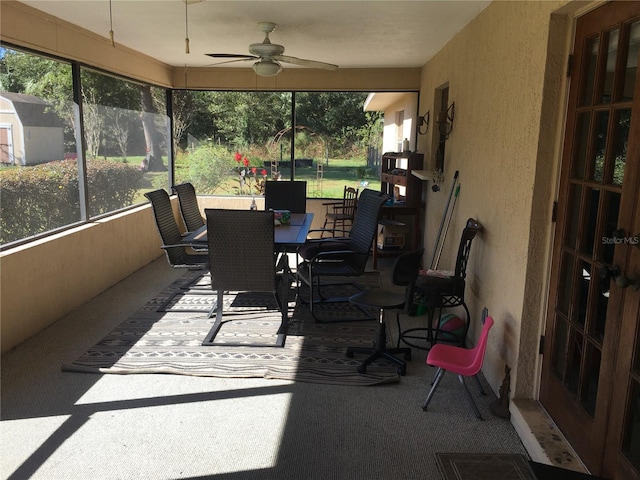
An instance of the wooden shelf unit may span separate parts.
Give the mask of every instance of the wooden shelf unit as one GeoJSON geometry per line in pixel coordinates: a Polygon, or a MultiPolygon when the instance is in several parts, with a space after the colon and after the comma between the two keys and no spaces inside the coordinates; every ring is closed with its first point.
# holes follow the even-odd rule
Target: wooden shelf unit
{"type": "Polygon", "coordinates": [[[381,191],[391,196],[394,196],[394,187],[399,186],[400,194],[404,196],[405,204],[408,207],[419,207],[422,199],[422,184],[421,180],[412,174],[412,170],[422,170],[424,154],[418,153],[411,153],[407,152],[399,153],[390,152],[382,154],[381,171],[381,191]]]}

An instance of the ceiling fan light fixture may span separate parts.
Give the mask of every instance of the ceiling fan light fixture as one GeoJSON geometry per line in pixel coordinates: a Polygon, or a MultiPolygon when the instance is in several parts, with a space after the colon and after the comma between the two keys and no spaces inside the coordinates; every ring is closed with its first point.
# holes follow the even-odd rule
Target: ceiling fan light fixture
{"type": "Polygon", "coordinates": [[[268,77],[275,76],[282,71],[282,66],[277,62],[271,60],[263,59],[253,64],[253,69],[258,76],[268,77]]]}

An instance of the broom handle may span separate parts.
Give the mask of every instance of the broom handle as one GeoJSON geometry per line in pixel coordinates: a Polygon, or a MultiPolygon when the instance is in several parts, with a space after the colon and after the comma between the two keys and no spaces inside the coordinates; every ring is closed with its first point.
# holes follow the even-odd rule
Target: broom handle
{"type": "Polygon", "coordinates": [[[441,237],[446,219],[449,212],[449,208],[452,197],[453,196],[459,173],[456,169],[453,179],[450,191],[444,210],[441,222],[439,228],[430,265],[432,269],[436,269],[438,264],[434,265],[435,259],[439,248],[441,237]]]}
{"type": "Polygon", "coordinates": [[[453,200],[453,203],[447,217],[446,227],[444,230],[442,241],[440,244],[436,259],[435,260],[435,266],[432,268],[437,269],[438,267],[439,261],[443,250],[446,238],[451,221],[456,202],[459,194],[460,188],[459,183],[456,188],[453,200]]]}

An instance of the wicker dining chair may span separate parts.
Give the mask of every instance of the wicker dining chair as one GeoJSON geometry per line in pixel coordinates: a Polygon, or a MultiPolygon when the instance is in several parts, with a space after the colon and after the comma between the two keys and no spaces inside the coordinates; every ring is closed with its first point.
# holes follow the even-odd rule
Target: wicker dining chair
{"type": "Polygon", "coordinates": [[[197,230],[205,225],[205,222],[200,212],[198,205],[197,198],[194,186],[190,183],[182,183],[172,187],[173,191],[178,197],[181,215],[186,229],[189,233],[197,230]]]}
{"type": "MultiPolygon", "coordinates": [[[[308,301],[311,313],[318,322],[329,321],[343,321],[340,319],[323,319],[316,314],[315,303],[348,302],[348,296],[333,297],[325,293],[326,287],[330,284],[325,280],[329,277],[358,277],[364,273],[376,232],[381,209],[388,197],[384,196],[367,195],[359,204],[350,233],[348,240],[337,242],[313,242],[316,250],[312,256],[306,258],[298,265],[297,272],[298,278],[308,289],[309,294],[308,301]]],[[[340,283],[332,281],[331,285],[349,284],[359,286],[350,279],[340,283]]],[[[375,318],[369,315],[362,319],[371,319],[375,318]]]]}
{"type": "Polygon", "coordinates": [[[306,213],[307,185],[307,181],[267,181],[265,184],[264,194],[265,198],[265,210],[288,210],[292,213],[306,213]]]}
{"type": "Polygon", "coordinates": [[[160,189],[143,194],[151,203],[154,215],[156,226],[161,238],[162,243],[161,247],[165,252],[169,264],[174,268],[203,269],[207,268],[209,263],[209,258],[207,254],[190,254],[189,250],[195,248],[202,247],[202,245],[196,244],[190,244],[183,241],[183,238],[176,222],[168,193],[164,189],[160,189]]]}
{"type": "Polygon", "coordinates": [[[288,293],[290,286],[289,272],[286,255],[279,256],[277,267],[274,243],[274,213],[269,211],[205,209],[207,228],[215,229],[215,235],[208,235],[208,249],[211,268],[211,287],[217,294],[214,324],[201,345],[226,345],[283,347],[285,342],[288,317],[288,293]],[[271,293],[281,317],[281,324],[275,333],[276,337],[275,344],[242,342],[223,342],[213,343],[224,323],[224,293],[242,292],[271,293]]]}

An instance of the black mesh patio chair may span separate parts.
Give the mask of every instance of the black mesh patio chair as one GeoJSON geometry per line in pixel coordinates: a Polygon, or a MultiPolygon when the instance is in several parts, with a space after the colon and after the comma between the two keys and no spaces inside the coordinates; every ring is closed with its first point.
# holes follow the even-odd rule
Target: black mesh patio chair
{"type": "MultiPolygon", "coordinates": [[[[384,195],[380,196],[368,195],[360,203],[348,239],[338,242],[338,248],[335,242],[325,242],[321,240],[315,243],[316,250],[313,256],[306,258],[298,265],[297,272],[299,281],[308,287],[309,295],[308,301],[311,313],[318,322],[329,321],[343,321],[339,319],[328,320],[320,318],[316,315],[314,304],[323,303],[344,302],[348,301],[348,296],[333,297],[324,293],[324,289],[329,283],[325,280],[329,277],[358,277],[364,273],[376,232],[382,206],[388,197],[384,195]]],[[[332,279],[330,285],[350,284],[360,286],[352,281],[338,282],[332,279]]],[[[366,319],[375,318],[367,315],[366,319]]]]}
{"type": "Polygon", "coordinates": [[[288,210],[292,213],[306,213],[307,185],[307,181],[267,181],[265,184],[264,197],[265,195],[265,210],[288,210]]]}
{"type": "Polygon", "coordinates": [[[195,189],[191,183],[184,183],[177,185],[172,186],[173,191],[178,197],[181,215],[187,232],[193,232],[204,226],[205,222],[199,210],[195,189]]]}
{"type": "Polygon", "coordinates": [[[357,371],[362,374],[366,373],[367,366],[379,358],[383,358],[391,361],[396,364],[398,375],[406,375],[406,363],[393,355],[403,354],[405,360],[411,360],[411,348],[387,348],[387,341],[385,314],[386,310],[395,309],[398,318],[401,311],[406,312],[412,301],[416,279],[420,268],[420,264],[424,249],[420,249],[415,251],[402,254],[395,260],[391,277],[392,285],[405,288],[403,290],[384,288],[375,288],[358,293],[349,298],[350,302],[370,308],[379,309],[379,324],[376,338],[372,347],[348,347],[347,352],[347,357],[352,358],[356,353],[369,355],[358,367],[357,371]]]}
{"type": "Polygon", "coordinates": [[[229,345],[283,347],[285,342],[288,317],[288,294],[290,283],[286,255],[280,256],[277,267],[274,245],[274,213],[269,211],[205,209],[207,229],[215,225],[215,235],[208,235],[208,248],[211,267],[211,288],[218,293],[215,311],[215,322],[201,345],[229,345]],[[224,322],[224,292],[235,293],[242,292],[265,293],[272,294],[281,318],[281,322],[275,334],[275,344],[240,342],[236,343],[226,342],[213,343],[224,322]]]}
{"type": "Polygon", "coordinates": [[[162,242],[161,248],[165,251],[169,264],[174,268],[203,269],[208,268],[209,262],[209,258],[207,254],[199,253],[201,254],[189,253],[189,250],[195,248],[202,248],[203,244],[190,244],[183,241],[183,238],[175,218],[168,193],[164,189],[160,189],[143,194],[151,203],[157,228],[161,238],[162,242]]]}
{"type": "MultiPolygon", "coordinates": [[[[351,229],[349,231],[347,237],[342,230],[337,231],[334,229],[321,228],[309,230],[309,234],[313,237],[313,233],[322,232],[321,237],[308,238],[304,245],[298,249],[298,253],[303,259],[308,260],[314,257],[320,247],[323,251],[340,250],[350,241],[351,229]],[[327,237],[323,237],[325,233],[329,233],[327,237]]],[[[358,205],[366,197],[370,195],[377,197],[384,196],[388,198],[383,192],[371,189],[365,188],[360,193],[358,200],[358,205]]]]}

